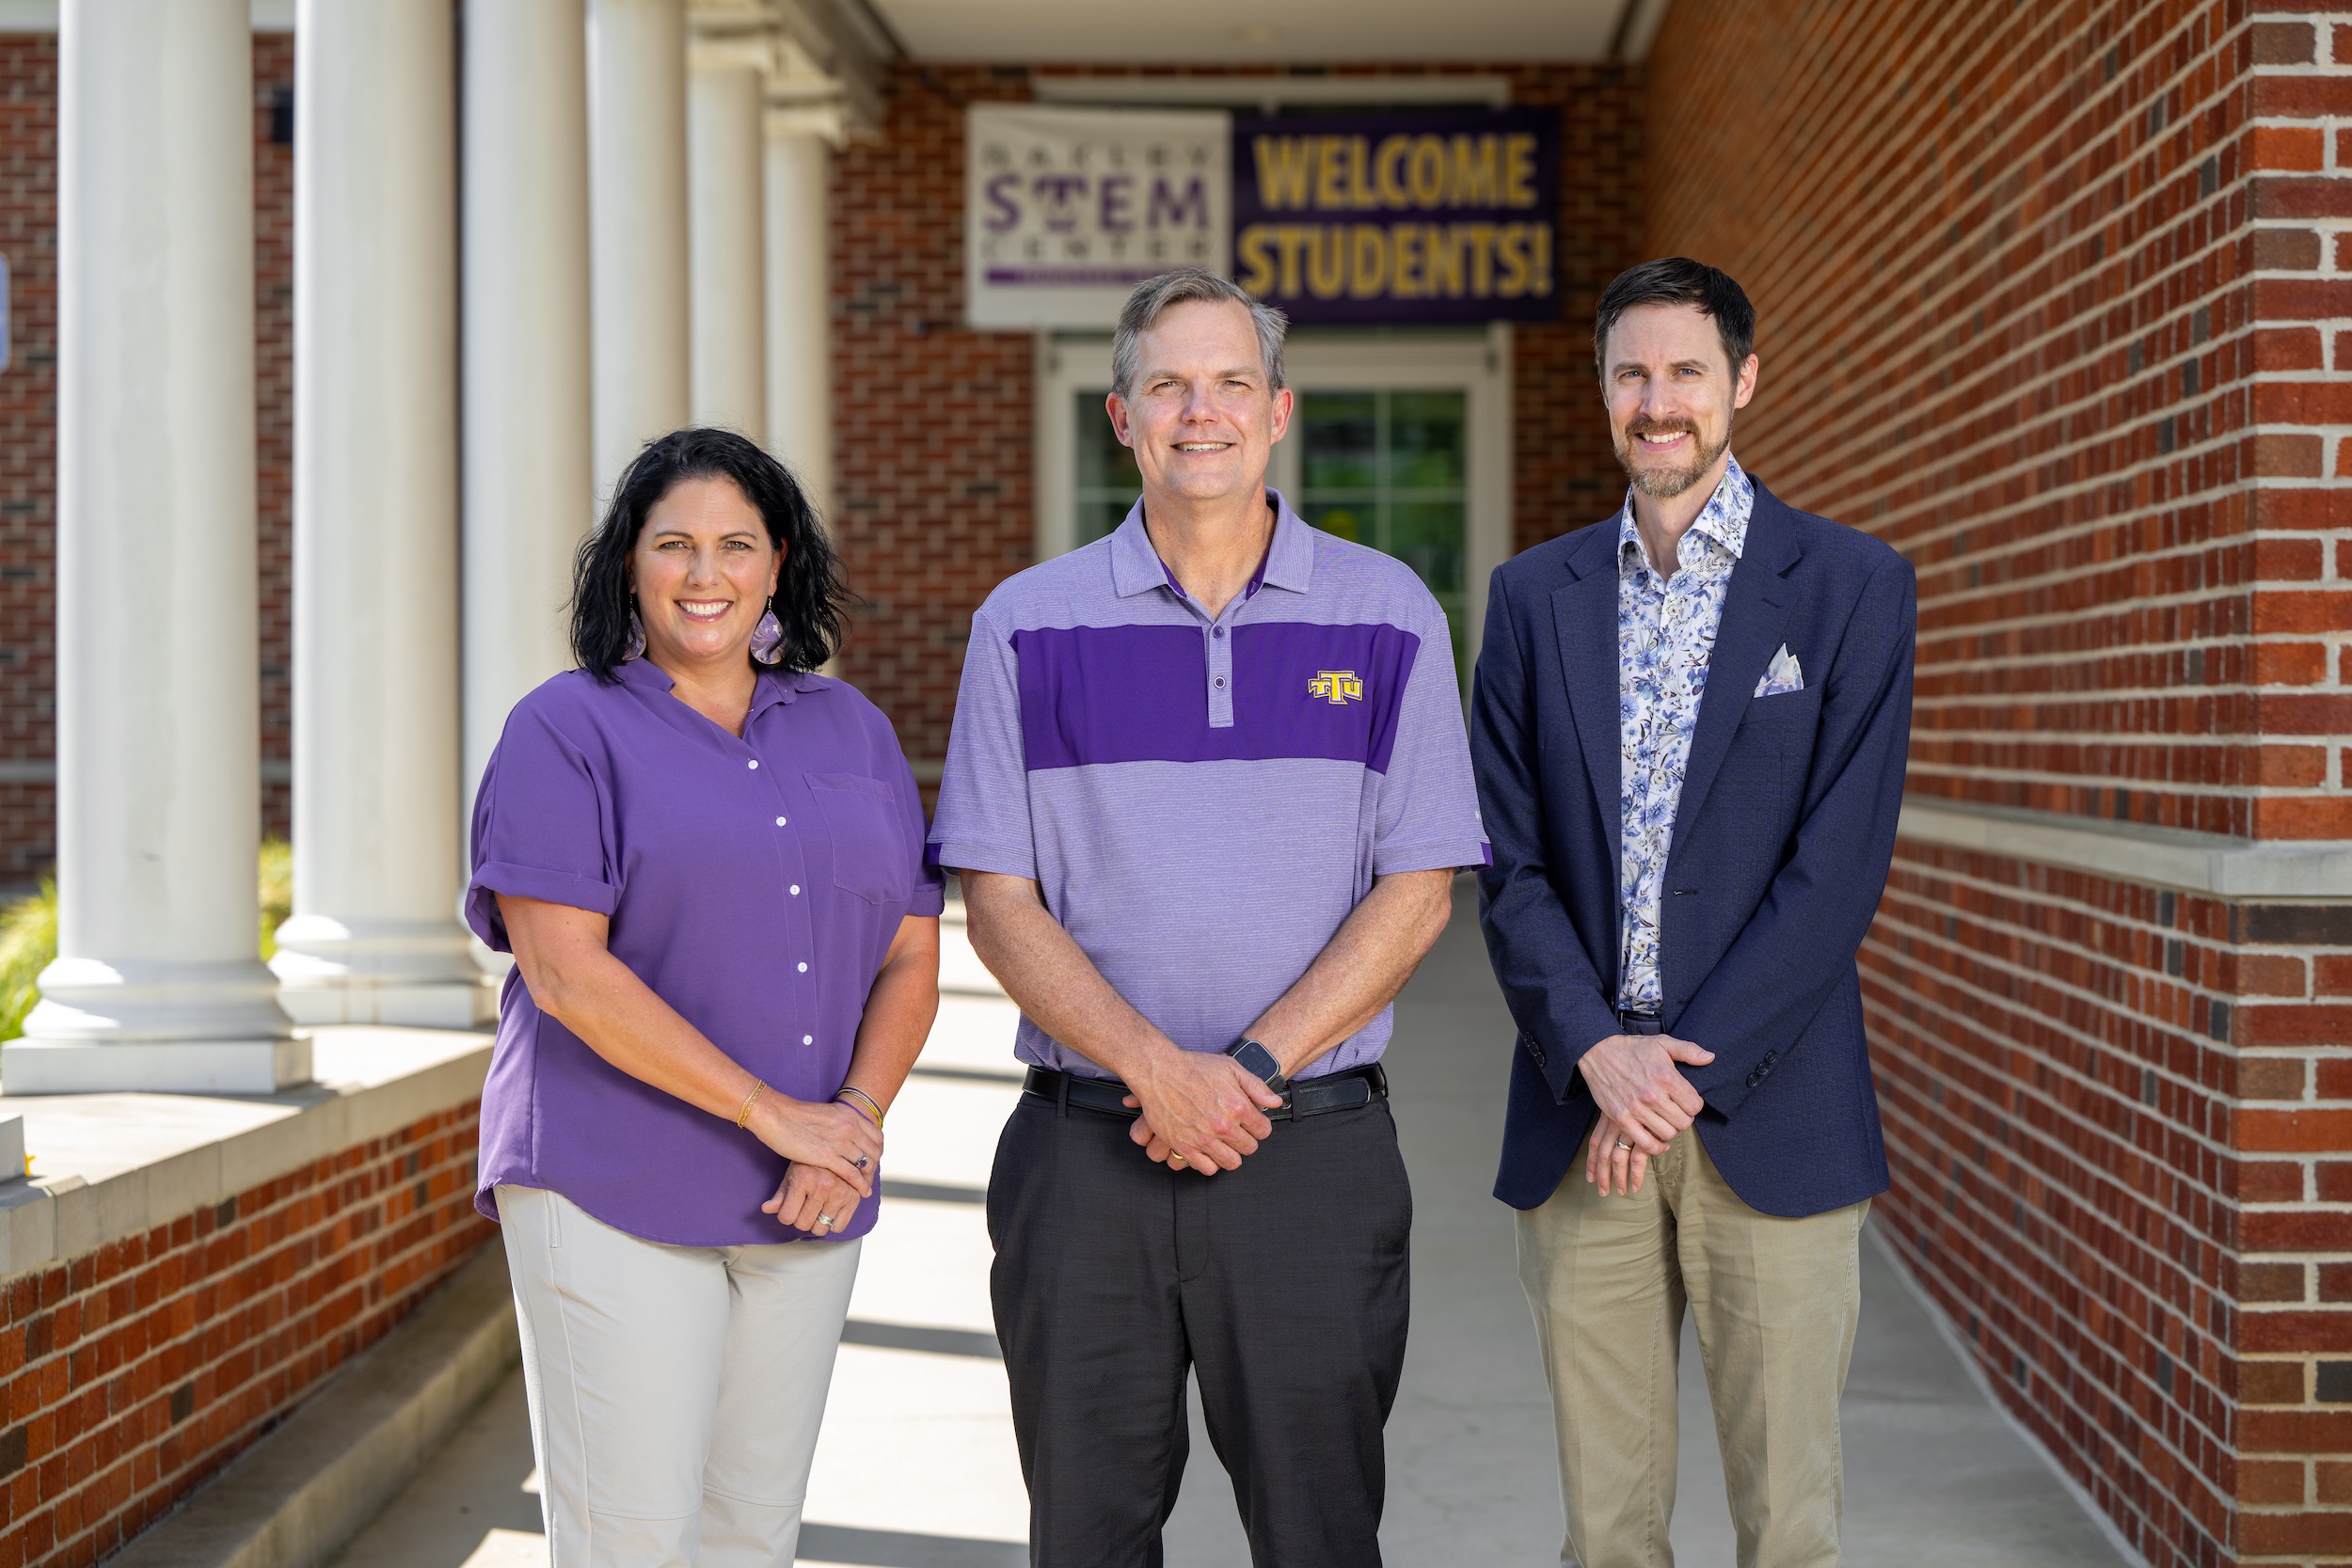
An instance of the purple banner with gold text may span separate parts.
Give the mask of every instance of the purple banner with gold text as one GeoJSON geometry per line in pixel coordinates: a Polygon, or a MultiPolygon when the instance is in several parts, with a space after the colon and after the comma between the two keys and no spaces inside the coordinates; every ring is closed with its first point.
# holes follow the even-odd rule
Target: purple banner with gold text
{"type": "Polygon", "coordinates": [[[1302,324],[1405,324],[1557,319],[1562,309],[1556,277],[1560,117],[1550,110],[1468,110],[1234,118],[1232,130],[1233,277],[1302,324]]]}

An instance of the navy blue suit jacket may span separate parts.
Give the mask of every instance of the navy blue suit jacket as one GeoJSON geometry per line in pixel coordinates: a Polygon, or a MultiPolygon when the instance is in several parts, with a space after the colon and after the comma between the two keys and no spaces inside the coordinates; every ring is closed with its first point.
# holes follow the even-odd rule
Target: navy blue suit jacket
{"type": "MultiPolygon", "coordinates": [[[[1745,1202],[1765,1213],[1798,1217],[1851,1204],[1886,1190],[1888,1175],[1865,1039],[1855,958],[1885,887],[1900,804],[1911,707],[1916,584],[1909,562],[1880,540],[1783,504],[1759,484],[1742,554],[1731,574],[1676,817],[1661,913],[1661,1020],[1668,1033],[1714,1052],[1711,1064],[1681,1069],[1707,1101],[1694,1128],[1725,1180],[1745,1202]],[[1801,664],[1804,690],[1756,699],[1752,693],[1784,642],[1801,664]]],[[[1480,874],[1482,924],[1494,969],[1518,1028],[1496,1196],[1520,1210],[1545,1203],[1576,1160],[1597,1110],[1577,1069],[1583,1052],[1618,1030],[1620,783],[1617,526],[1614,517],[1523,552],[1493,573],[1472,700],[1471,744],[1493,863],[1480,874]]]]}

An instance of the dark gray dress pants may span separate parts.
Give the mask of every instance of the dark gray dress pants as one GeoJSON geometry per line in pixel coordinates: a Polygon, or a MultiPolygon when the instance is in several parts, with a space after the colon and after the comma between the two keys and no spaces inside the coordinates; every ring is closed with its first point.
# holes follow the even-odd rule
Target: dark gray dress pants
{"type": "Polygon", "coordinates": [[[1205,1177],[1152,1164],[1130,1139],[1130,1120],[1025,1096],[1002,1134],[988,1196],[993,1312],[1009,1378],[1017,1443],[1031,1498],[1031,1562],[1042,1568],[1155,1568],[1188,1453],[1185,1371],[1197,1368],[1210,1439],[1230,1475],[1256,1568],[1375,1568],[1385,1486],[1383,1431],[1398,1385],[1406,1339],[1411,1197],[1387,1102],[1282,1123],[1239,1170],[1205,1177]]]}

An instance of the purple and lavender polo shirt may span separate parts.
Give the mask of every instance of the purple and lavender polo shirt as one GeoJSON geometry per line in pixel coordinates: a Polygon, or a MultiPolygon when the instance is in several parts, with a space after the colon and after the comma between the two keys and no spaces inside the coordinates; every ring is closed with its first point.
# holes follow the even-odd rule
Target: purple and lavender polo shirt
{"type": "MultiPolygon", "coordinates": [[[[1486,855],[1447,625],[1433,596],[1403,562],[1309,527],[1271,490],[1276,528],[1258,578],[1213,620],[1177,586],[1150,541],[1140,501],[1112,536],[1022,572],[1000,586],[976,612],[930,843],[934,864],[1035,879],[1046,906],[1120,995],[1184,1049],[1222,1052],[1302,975],[1379,875],[1482,864],[1486,855]]],[[[1360,1066],[1379,1058],[1393,1026],[1387,1009],[1301,1074],[1308,1077],[1360,1066]]],[[[1014,1049],[1023,1061],[1099,1078],[1104,1071],[1023,1018],[1014,1049]]]]}
{"type": "MultiPolygon", "coordinates": [[[[921,801],[889,721],[853,688],[816,674],[760,673],[741,737],[674,697],[671,678],[648,659],[622,664],[609,687],[580,670],[555,676],[526,695],[510,715],[476,795],[467,922],[495,950],[510,950],[496,894],[563,903],[609,916],[608,950],[722,1051],[786,1095],[822,1102],[843,1084],[869,990],[903,918],[941,913],[942,881],[924,863],[921,801]]],[[[552,1190],[615,1228],[659,1243],[717,1246],[806,1240],[761,1212],[787,1165],[749,1133],[621,1071],[534,1003],[517,967],[504,981],[496,1047],[482,1098],[477,1209],[496,1220],[492,1188],[504,1182],[552,1190]]],[[[870,1230],[879,1204],[866,1200],[835,1240],[870,1230]]]]}

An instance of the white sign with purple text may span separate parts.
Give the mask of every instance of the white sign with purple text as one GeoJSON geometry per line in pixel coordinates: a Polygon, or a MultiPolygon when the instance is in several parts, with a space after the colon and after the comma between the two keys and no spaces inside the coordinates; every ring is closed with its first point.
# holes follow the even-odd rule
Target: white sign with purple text
{"type": "Polygon", "coordinates": [[[1109,328],[1133,284],[1181,264],[1229,273],[1231,236],[1231,120],[1225,112],[1140,112],[976,103],[967,109],[967,320],[972,326],[1109,328]]]}

